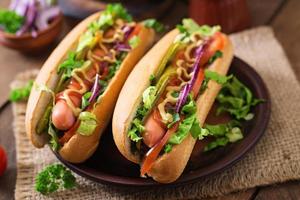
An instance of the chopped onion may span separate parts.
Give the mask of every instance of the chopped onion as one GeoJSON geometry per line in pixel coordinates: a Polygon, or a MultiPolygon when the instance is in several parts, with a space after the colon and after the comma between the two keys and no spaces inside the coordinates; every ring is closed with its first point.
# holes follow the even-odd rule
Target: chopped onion
{"type": "Polygon", "coordinates": [[[58,6],[54,6],[47,9],[45,9],[38,13],[35,23],[35,24],[38,29],[38,30],[42,30],[46,29],[49,25],[50,21],[55,18],[55,17],[59,15],[60,11],[59,7],[58,6]]]}
{"type": "Polygon", "coordinates": [[[37,15],[37,8],[36,8],[34,0],[31,0],[27,5],[26,15],[26,19],[25,23],[21,28],[16,34],[19,35],[21,35],[26,32],[29,31],[29,30],[32,26],[34,22],[37,15]]]}
{"type": "Polygon", "coordinates": [[[178,113],[184,104],[186,103],[187,97],[192,89],[195,82],[197,78],[200,68],[200,62],[202,57],[204,53],[204,49],[206,48],[207,44],[207,42],[205,42],[195,50],[195,61],[193,65],[193,74],[191,79],[190,82],[185,85],[182,89],[178,100],[176,104],[176,112],[178,113]]]}
{"type": "Polygon", "coordinates": [[[24,17],[25,21],[23,25],[20,29],[16,34],[18,36],[23,34],[26,32],[31,32],[32,36],[35,37],[37,36],[37,32],[46,29],[49,25],[52,19],[59,15],[60,11],[59,7],[57,6],[53,6],[46,0],[13,0],[9,6],[10,10],[13,10],[18,14],[24,17]]]}
{"type": "Polygon", "coordinates": [[[96,99],[100,92],[99,76],[100,75],[96,74],[95,81],[93,86],[91,90],[92,93],[91,96],[88,101],[90,102],[88,103],[91,103],[96,99]]]}

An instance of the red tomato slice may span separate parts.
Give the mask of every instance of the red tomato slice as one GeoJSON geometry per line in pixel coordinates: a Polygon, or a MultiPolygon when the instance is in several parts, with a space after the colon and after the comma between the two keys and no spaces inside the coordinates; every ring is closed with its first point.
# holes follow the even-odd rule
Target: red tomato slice
{"type": "Polygon", "coordinates": [[[141,171],[140,171],[142,176],[149,172],[153,165],[155,160],[156,160],[164,146],[167,142],[173,133],[177,130],[179,124],[178,122],[171,127],[160,141],[160,142],[150,149],[145,156],[144,160],[141,167],[141,171]]]}
{"type": "Polygon", "coordinates": [[[81,123],[77,120],[75,124],[70,129],[64,133],[63,138],[62,136],[59,140],[59,143],[62,145],[69,141],[72,136],[74,135],[80,124],[81,123]]]}
{"type": "Polygon", "coordinates": [[[7,158],[5,150],[4,151],[3,147],[0,146],[0,175],[1,177],[4,173],[7,167],[7,158]]]}
{"type": "Polygon", "coordinates": [[[147,119],[145,123],[145,131],[143,134],[143,142],[149,147],[153,147],[155,144],[159,142],[159,141],[164,135],[166,131],[165,130],[158,119],[155,118],[155,112],[157,112],[158,111],[154,110],[147,119]]]}
{"type": "Polygon", "coordinates": [[[195,99],[196,96],[197,97],[201,87],[202,83],[204,79],[204,69],[205,68],[201,67],[198,74],[197,78],[193,86],[192,91],[195,99]]]}
{"type": "Polygon", "coordinates": [[[139,33],[141,29],[141,25],[140,24],[136,24],[136,25],[133,30],[130,34],[128,38],[128,40],[134,36],[139,34],[139,33]]]}

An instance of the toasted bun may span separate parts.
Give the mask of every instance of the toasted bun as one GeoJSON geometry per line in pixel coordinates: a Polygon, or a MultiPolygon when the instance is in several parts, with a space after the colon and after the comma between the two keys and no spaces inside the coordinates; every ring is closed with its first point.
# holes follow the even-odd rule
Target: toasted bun
{"type": "MultiPolygon", "coordinates": [[[[160,62],[166,53],[171,44],[174,40],[178,33],[176,29],[169,33],[152,48],[137,65],[126,81],[121,92],[115,108],[113,119],[113,134],[116,145],[122,154],[128,159],[136,163],[140,162],[139,155],[132,153],[130,147],[130,141],[127,135],[130,124],[134,117],[138,106],[141,101],[143,91],[150,85],[149,79],[150,75],[155,73],[158,67],[160,62]]],[[[175,181],[182,173],[188,161],[196,141],[190,134],[181,144],[173,146],[171,153],[164,154],[157,159],[148,175],[152,177],[155,180],[162,183],[169,183],[175,181]]],[[[197,114],[200,124],[204,123],[206,118],[221,87],[221,86],[214,81],[210,80],[207,88],[203,94],[197,99],[197,114]]],[[[224,43],[223,56],[215,61],[209,68],[210,70],[215,71],[222,75],[226,75],[233,57],[233,49],[231,43],[226,35],[222,35],[224,38],[224,43]]]]}
{"type": "MultiPolygon", "coordinates": [[[[96,116],[99,124],[92,135],[88,136],[83,136],[77,133],[61,148],[59,152],[62,157],[69,162],[78,163],[84,161],[91,156],[96,149],[103,131],[107,125],[110,119],[119,93],[127,77],[135,65],[153,43],[154,42],[155,32],[151,29],[142,26],[138,36],[140,39],[138,46],[129,53],[124,60],[115,75],[110,82],[101,99],[101,100],[92,111],[96,116]]],[[[87,28],[90,23],[98,18],[101,13],[96,13],[83,21],[72,30],[58,46],[53,52],[43,66],[35,81],[36,85],[44,85],[50,89],[54,90],[60,78],[57,74],[58,65],[66,58],[68,51],[75,49],[78,39],[87,28]]],[[[52,101],[52,97],[50,93],[33,88],[28,101],[25,121],[27,134],[35,147],[41,148],[48,142],[49,136],[46,132],[39,135],[36,132],[36,128],[39,121],[43,115],[46,108],[52,101]]]]}

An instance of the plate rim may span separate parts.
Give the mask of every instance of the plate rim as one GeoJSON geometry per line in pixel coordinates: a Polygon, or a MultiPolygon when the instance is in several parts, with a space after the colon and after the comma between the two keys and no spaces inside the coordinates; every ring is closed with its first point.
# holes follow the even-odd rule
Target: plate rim
{"type": "Polygon", "coordinates": [[[244,148],[237,152],[235,156],[231,159],[226,161],[223,165],[218,165],[202,173],[194,169],[192,174],[183,174],[179,179],[174,182],[166,184],[159,183],[150,178],[145,179],[134,177],[127,177],[110,174],[100,171],[98,172],[97,177],[91,173],[84,171],[80,166],[84,164],[73,164],[66,161],[62,159],[60,155],[56,152],[52,151],[58,159],[61,162],[67,167],[75,173],[79,175],[95,182],[102,183],[108,185],[112,185],[126,187],[163,187],[171,187],[191,183],[195,182],[200,179],[209,176],[211,176],[231,167],[241,160],[247,153],[255,147],[257,143],[264,134],[267,128],[270,119],[271,111],[271,100],[270,96],[269,91],[261,76],[259,75],[257,71],[246,62],[239,58],[235,56],[234,57],[232,62],[237,62],[237,65],[241,65],[249,72],[253,75],[248,76],[251,80],[252,84],[259,87],[258,93],[262,94],[267,101],[257,106],[263,106],[266,110],[259,116],[261,120],[262,119],[259,125],[262,129],[257,130],[257,134],[251,134],[254,128],[250,131],[249,135],[252,135],[253,140],[249,143],[244,148]],[[101,179],[98,177],[101,176],[101,179]]]}

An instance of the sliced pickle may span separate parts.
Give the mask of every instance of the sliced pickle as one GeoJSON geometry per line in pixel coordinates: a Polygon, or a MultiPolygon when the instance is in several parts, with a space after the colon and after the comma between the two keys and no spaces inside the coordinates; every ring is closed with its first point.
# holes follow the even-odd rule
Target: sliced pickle
{"type": "Polygon", "coordinates": [[[172,44],[169,48],[166,54],[162,60],[158,68],[158,70],[156,76],[156,77],[160,77],[163,73],[168,63],[173,57],[176,53],[181,44],[180,42],[176,42],[172,44]]]}
{"type": "MultiPolygon", "coordinates": [[[[152,104],[151,108],[153,108],[156,103],[157,102],[159,98],[165,90],[166,87],[171,77],[177,74],[176,72],[176,68],[169,66],[165,71],[161,77],[156,85],[157,91],[155,97],[155,99],[152,104]]],[[[145,122],[145,121],[152,110],[153,109],[149,109],[149,110],[144,117],[142,121],[145,122]]]]}
{"type": "Polygon", "coordinates": [[[40,135],[45,131],[48,129],[49,120],[52,109],[53,107],[51,102],[47,107],[42,117],[39,121],[36,128],[36,132],[39,136],[40,135]]]}

